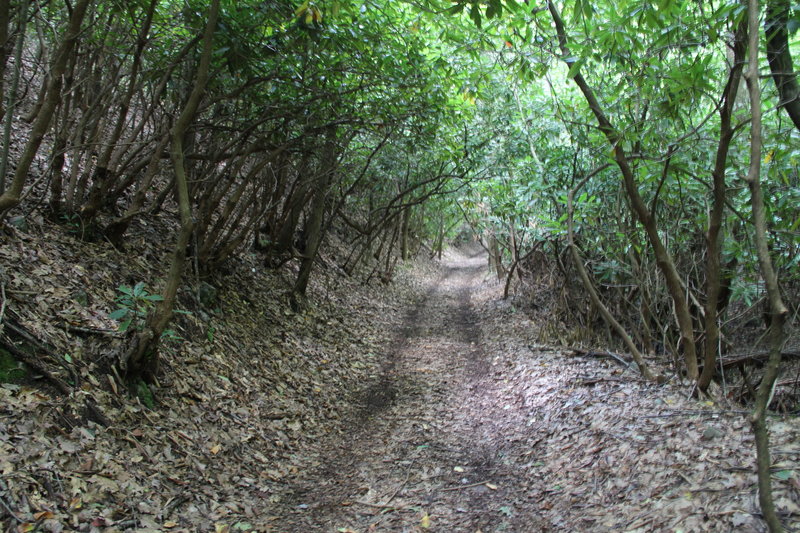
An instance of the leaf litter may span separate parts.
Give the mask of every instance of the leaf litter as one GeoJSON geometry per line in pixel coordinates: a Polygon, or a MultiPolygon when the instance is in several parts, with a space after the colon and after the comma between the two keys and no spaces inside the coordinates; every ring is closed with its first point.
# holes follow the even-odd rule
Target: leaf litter
{"type": "MultiPolygon", "coordinates": [[[[330,267],[318,269],[307,310],[293,314],[281,297],[295,273],[292,266],[265,272],[255,256],[246,255],[213,282],[220,290],[219,310],[199,310],[187,289],[180,303],[193,313],[177,318],[176,330],[183,340],[165,351],[160,383],[153,387],[155,402],[151,409],[129,393],[109,363],[120,342],[108,317],[119,285],[147,280],[150,291],[157,291],[162,254],[153,249],[122,254],[105,245],[84,243],[45,228],[40,236],[26,235],[0,243],[4,284],[15,319],[63,359],[45,361],[48,371],[74,385],[68,396],[37,380],[0,386],[0,520],[10,531],[470,531],[765,531],[757,506],[754,446],[746,414],[739,406],[696,401],[680,383],[650,384],[610,360],[576,356],[574,350],[538,344],[537,324],[500,297],[501,288],[487,278],[481,256],[451,253],[443,268],[424,263],[403,270],[389,290],[365,286],[330,267]],[[112,423],[108,428],[86,416],[82,406],[87,397],[94,400],[112,423]],[[69,325],[112,335],[80,334],[69,325]]],[[[797,421],[790,417],[771,418],[775,499],[788,528],[800,528],[797,421]]]]}

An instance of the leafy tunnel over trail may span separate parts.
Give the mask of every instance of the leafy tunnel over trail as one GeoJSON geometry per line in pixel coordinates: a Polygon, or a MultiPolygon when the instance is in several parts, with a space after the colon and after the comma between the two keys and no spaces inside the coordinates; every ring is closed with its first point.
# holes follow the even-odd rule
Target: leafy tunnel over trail
{"type": "MultiPolygon", "coordinates": [[[[538,341],[625,361],[635,354],[644,376],[686,386],[688,394],[733,410],[754,408],[763,499],[770,485],[767,410],[791,416],[800,410],[797,318],[800,314],[800,130],[797,125],[798,6],[784,0],[724,2],[553,0],[422,0],[172,1],[44,3],[0,2],[0,319],[9,369],[1,373],[63,398],[56,416],[40,423],[69,435],[90,423],[113,430],[131,404],[155,411],[164,398],[205,402],[186,377],[199,368],[228,391],[233,371],[274,384],[282,407],[291,390],[301,390],[304,417],[319,399],[319,419],[340,414],[341,402],[331,398],[342,374],[369,384],[356,399],[365,420],[394,412],[410,392],[425,396],[405,361],[434,330],[457,351],[454,372],[464,378],[464,406],[493,388],[484,316],[470,304],[475,293],[447,291],[480,268],[456,267],[394,331],[390,356],[370,362],[359,349],[333,349],[341,358],[327,364],[328,333],[349,320],[319,324],[297,341],[290,326],[338,306],[340,286],[388,297],[418,258],[443,258],[448,245],[478,240],[511,305],[536,317],[538,341]],[[238,330],[248,311],[270,337],[255,340],[238,330]],[[251,292],[229,303],[220,293],[233,279],[251,292]],[[452,327],[445,335],[443,318],[429,315],[438,300],[452,327]],[[308,362],[292,359],[305,349],[315,354],[308,362]],[[253,369],[239,357],[263,357],[253,369]],[[303,384],[286,377],[295,365],[303,384]],[[323,378],[305,379],[316,365],[323,378]],[[232,304],[237,321],[225,317],[232,304]]],[[[305,427],[292,408],[270,410],[270,447],[305,427]]],[[[2,510],[8,523],[33,523],[39,508],[15,497],[2,510]]],[[[63,514],[75,514],[68,504],[82,489],[56,490],[32,477],[63,514]]],[[[765,499],[762,509],[772,531],[794,516],[793,500],[781,502],[776,513],[765,499]]],[[[14,401],[41,403],[17,383],[11,383],[14,401]]],[[[501,472],[496,459],[486,472],[501,472]]]]}

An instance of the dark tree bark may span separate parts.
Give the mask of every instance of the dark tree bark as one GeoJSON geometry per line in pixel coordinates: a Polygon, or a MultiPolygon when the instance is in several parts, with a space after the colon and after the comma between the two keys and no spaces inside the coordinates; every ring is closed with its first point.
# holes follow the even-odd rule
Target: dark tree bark
{"type": "Polygon", "coordinates": [[[10,0],[0,0],[0,120],[3,118],[5,110],[5,96],[4,85],[6,64],[11,50],[11,45],[9,37],[9,31],[11,4],[10,0]]]}
{"type": "Polygon", "coordinates": [[[703,370],[698,380],[698,388],[703,391],[707,389],[716,372],[716,356],[718,352],[719,332],[718,318],[720,310],[721,277],[722,223],[726,200],[726,188],[725,173],[727,166],[727,157],[730,145],[735,133],[732,121],[732,117],[742,73],[745,57],[747,32],[746,21],[741,21],[735,33],[733,45],[734,53],[733,61],[723,95],[723,100],[719,110],[720,116],[720,133],[712,176],[712,185],[713,197],[707,236],[706,290],[704,363],[703,370]]]}
{"type": "Polygon", "coordinates": [[[331,185],[336,172],[337,158],[336,128],[332,127],[327,134],[326,146],[323,151],[318,179],[311,205],[311,211],[304,227],[306,241],[299,273],[292,292],[294,299],[298,296],[305,297],[309,280],[319,248],[324,236],[324,221],[325,209],[331,185]]]}
{"type": "Polygon", "coordinates": [[[93,183],[87,201],[81,210],[81,215],[85,221],[90,221],[96,214],[102,206],[111,187],[111,183],[116,170],[109,165],[112,155],[118,147],[133,97],[137,89],[138,77],[141,66],[144,49],[148,41],[148,36],[157,0],[151,0],[145,12],[144,20],[139,31],[126,91],[119,103],[119,109],[112,134],[106,141],[97,163],[93,178],[93,183]]]}
{"type": "Polygon", "coordinates": [[[3,4],[0,4],[0,115],[3,119],[2,138],[0,158],[0,194],[4,193],[6,186],[6,177],[10,152],[10,140],[13,115],[22,68],[22,56],[27,18],[28,0],[23,0],[19,6],[17,35],[15,50],[15,65],[7,109],[4,108],[6,96],[4,92],[4,80],[6,63],[11,51],[10,37],[8,33],[8,26],[10,22],[10,0],[0,0],[3,4]]]}
{"type": "Polygon", "coordinates": [[[790,0],[769,0],[764,21],[768,62],[780,99],[779,106],[785,109],[798,131],[800,131],[800,87],[797,81],[789,46],[788,25],[790,10],[790,0]]]}

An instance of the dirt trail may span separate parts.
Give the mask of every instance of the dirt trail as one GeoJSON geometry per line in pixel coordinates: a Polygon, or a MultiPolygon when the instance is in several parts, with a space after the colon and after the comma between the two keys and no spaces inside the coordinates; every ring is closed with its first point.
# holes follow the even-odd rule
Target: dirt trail
{"type": "MultiPolygon", "coordinates": [[[[682,386],[648,384],[613,361],[570,356],[567,351],[533,344],[534,325],[508,303],[499,299],[496,285],[488,281],[484,257],[476,252],[466,256],[452,256],[442,275],[419,304],[409,311],[387,348],[381,374],[364,391],[345,433],[320,440],[313,449],[297,450],[305,465],[268,512],[275,516],[275,532],[386,532],[685,531],[764,531],[756,501],[752,437],[743,412],[691,400],[682,386]]],[[[777,460],[797,464],[800,426],[792,421],[772,424],[777,460]]],[[[791,479],[776,482],[776,494],[790,527],[798,524],[798,489],[791,479]]]]}
{"type": "Polygon", "coordinates": [[[538,517],[516,513],[508,503],[523,495],[513,495],[505,479],[514,476],[502,459],[502,449],[497,446],[498,436],[502,435],[502,406],[489,400],[492,385],[488,375],[489,357],[483,344],[481,324],[471,302],[471,293],[485,277],[485,258],[478,252],[448,265],[440,280],[417,306],[409,311],[388,352],[382,375],[365,392],[352,432],[333,443],[334,449],[323,449],[332,443],[321,443],[316,460],[320,464],[306,473],[293,487],[292,515],[283,519],[281,527],[291,531],[333,531],[350,528],[354,531],[411,531],[430,524],[431,529],[443,531],[499,531],[520,524],[534,525],[538,517]]]}

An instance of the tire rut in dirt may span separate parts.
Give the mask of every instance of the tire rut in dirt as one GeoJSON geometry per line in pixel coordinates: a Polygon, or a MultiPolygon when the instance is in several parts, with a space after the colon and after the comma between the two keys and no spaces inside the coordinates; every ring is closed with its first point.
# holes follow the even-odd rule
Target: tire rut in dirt
{"type": "Polygon", "coordinates": [[[474,259],[445,271],[439,280],[408,313],[389,346],[378,378],[359,397],[361,401],[346,426],[352,430],[322,446],[318,466],[299,476],[284,503],[290,506],[281,531],[332,531],[349,527],[356,531],[407,531],[419,524],[421,513],[429,512],[436,517],[439,530],[475,532],[475,526],[491,532],[505,521],[495,513],[505,493],[483,487],[461,490],[466,475],[471,481],[502,480],[511,474],[500,462],[494,433],[503,429],[490,420],[493,408],[481,413],[481,398],[491,384],[488,355],[482,345],[481,322],[471,303],[471,290],[481,279],[486,269],[474,259]]]}
{"type": "Polygon", "coordinates": [[[429,300],[437,290],[440,282],[436,282],[425,295],[406,315],[394,339],[381,367],[380,375],[376,382],[369,386],[359,394],[357,404],[361,407],[354,415],[352,423],[359,426],[389,407],[394,404],[398,393],[394,376],[397,361],[409,344],[410,339],[420,336],[420,317],[429,300]]]}

